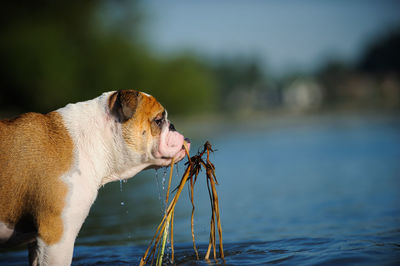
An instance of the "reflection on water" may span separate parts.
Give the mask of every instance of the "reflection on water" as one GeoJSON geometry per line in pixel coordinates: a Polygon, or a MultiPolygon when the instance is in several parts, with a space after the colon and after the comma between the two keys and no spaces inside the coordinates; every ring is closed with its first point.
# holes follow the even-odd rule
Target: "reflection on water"
{"type": "MultiPolygon", "coordinates": [[[[286,262],[291,264],[396,263],[400,254],[400,119],[396,117],[365,117],[326,116],[282,122],[269,122],[265,127],[256,124],[252,126],[232,125],[223,134],[207,137],[218,151],[212,157],[220,185],[217,189],[219,194],[227,264],[257,264],[286,262]]],[[[77,240],[75,251],[74,264],[136,264],[142,254],[162,216],[162,182],[163,170],[158,170],[158,182],[154,181],[157,172],[148,170],[126,183],[113,183],[102,188],[77,240]]],[[[184,192],[177,207],[175,227],[175,242],[179,244],[176,249],[179,264],[193,264],[193,252],[191,248],[190,221],[191,206],[184,192]]],[[[200,252],[205,253],[209,231],[210,207],[204,179],[200,179],[195,192],[196,203],[195,230],[197,241],[200,245],[200,252]]],[[[10,252],[0,255],[0,263],[17,264],[26,261],[25,252],[10,252]]],[[[207,138],[195,141],[191,147],[199,147],[207,138]]],[[[174,179],[176,186],[178,179],[177,173],[174,179]]],[[[203,261],[194,264],[206,265],[203,261]]]]}

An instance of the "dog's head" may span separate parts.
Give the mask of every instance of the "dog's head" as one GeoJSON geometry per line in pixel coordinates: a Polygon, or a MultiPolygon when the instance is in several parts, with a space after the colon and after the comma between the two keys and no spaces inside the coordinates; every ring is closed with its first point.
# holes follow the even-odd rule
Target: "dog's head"
{"type": "Polygon", "coordinates": [[[145,93],[132,90],[121,90],[112,94],[109,98],[109,104],[110,112],[121,125],[122,136],[127,147],[133,154],[140,155],[140,161],[154,167],[166,166],[170,164],[172,159],[176,162],[184,158],[185,154],[183,146],[184,140],[184,136],[175,130],[175,126],[167,119],[167,112],[163,106],[152,96],[145,93]]]}

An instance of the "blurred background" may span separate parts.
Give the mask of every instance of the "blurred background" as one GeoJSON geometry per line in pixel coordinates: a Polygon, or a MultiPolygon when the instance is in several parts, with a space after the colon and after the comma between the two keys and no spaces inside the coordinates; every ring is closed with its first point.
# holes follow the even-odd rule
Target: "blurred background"
{"type": "MultiPolygon", "coordinates": [[[[192,139],[192,155],[208,139],[217,150],[213,156],[220,184],[221,215],[227,243],[227,264],[239,264],[277,262],[302,264],[399,262],[400,228],[400,2],[395,0],[281,1],[155,1],[3,1],[0,22],[0,118],[10,117],[26,111],[48,112],[70,103],[94,98],[106,90],[135,89],[151,93],[168,109],[170,118],[179,130],[192,139]]],[[[112,263],[137,263],[152,235],[163,211],[164,181],[167,170],[145,172],[127,183],[111,183],[101,190],[77,241],[74,264],[112,263]]],[[[189,223],[190,206],[184,201],[177,214],[176,242],[181,244],[181,263],[193,263],[189,223]]],[[[198,198],[197,235],[200,244],[207,243],[209,214],[205,184],[199,184],[198,198]]],[[[0,260],[8,264],[25,261],[21,251],[10,250],[0,260]]],[[[183,170],[182,164],[176,174],[176,183],[183,170]]]]}
{"type": "Polygon", "coordinates": [[[47,112],[69,103],[93,98],[105,91],[126,88],[148,91],[160,99],[172,114],[180,115],[207,114],[241,114],[249,117],[255,112],[287,111],[294,112],[315,112],[334,109],[365,109],[398,110],[400,105],[399,64],[400,21],[398,1],[338,1],[332,2],[308,0],[294,3],[283,1],[254,1],[250,4],[239,1],[200,1],[174,1],[166,3],[162,1],[92,1],[84,4],[79,1],[38,1],[7,1],[2,4],[3,14],[0,23],[1,48],[0,101],[2,112],[18,113],[28,111],[47,112]]]}

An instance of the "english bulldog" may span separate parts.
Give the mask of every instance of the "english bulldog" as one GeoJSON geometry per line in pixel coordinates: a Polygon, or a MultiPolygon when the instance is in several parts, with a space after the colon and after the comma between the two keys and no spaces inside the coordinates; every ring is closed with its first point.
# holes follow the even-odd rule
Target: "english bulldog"
{"type": "Polygon", "coordinates": [[[107,92],[92,100],[71,104],[47,114],[26,113],[12,120],[0,120],[0,247],[24,243],[28,244],[30,265],[70,265],[72,260],[75,239],[97,195],[99,188],[109,182],[131,178],[144,169],[168,166],[174,158],[175,163],[185,156],[183,135],[177,132],[167,117],[167,111],[154,97],[145,93],[132,90],[107,92]]]}

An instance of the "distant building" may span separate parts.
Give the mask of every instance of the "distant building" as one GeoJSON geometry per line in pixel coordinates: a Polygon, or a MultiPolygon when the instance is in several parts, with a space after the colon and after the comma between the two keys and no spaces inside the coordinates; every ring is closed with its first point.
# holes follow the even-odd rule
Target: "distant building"
{"type": "Polygon", "coordinates": [[[368,75],[360,73],[356,73],[348,76],[341,82],[340,86],[338,85],[336,89],[336,95],[342,105],[357,107],[365,107],[374,108],[378,107],[395,108],[400,106],[400,81],[398,75],[392,74],[394,75],[389,74],[377,76],[375,75],[368,75]]]}
{"type": "Polygon", "coordinates": [[[391,74],[393,75],[388,74],[390,75],[386,75],[382,82],[381,87],[381,95],[382,93],[383,102],[385,106],[391,108],[400,106],[400,77],[397,75],[391,74]]]}
{"type": "Polygon", "coordinates": [[[317,109],[321,107],[323,99],[323,91],[322,87],[319,83],[312,79],[301,78],[297,78],[292,82],[285,88],[283,90],[283,103],[284,107],[290,109],[294,111],[305,111],[317,109]]]}

